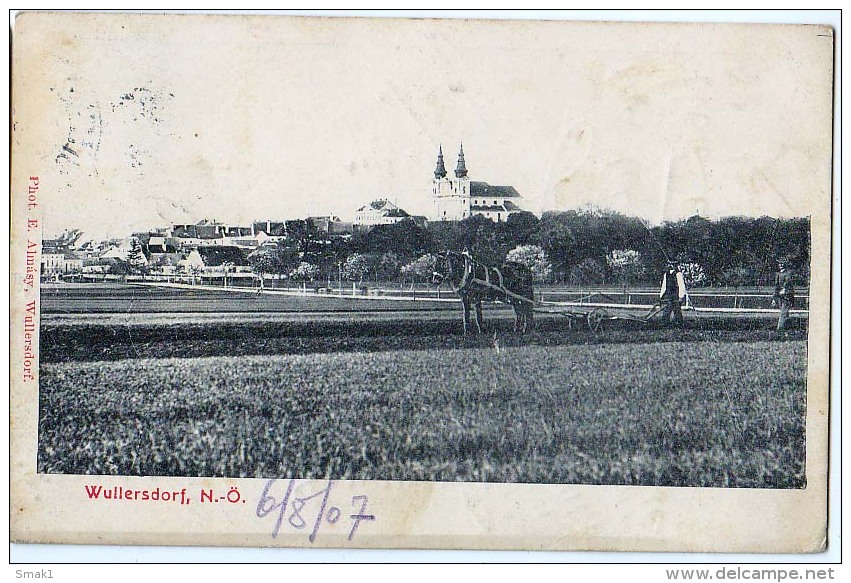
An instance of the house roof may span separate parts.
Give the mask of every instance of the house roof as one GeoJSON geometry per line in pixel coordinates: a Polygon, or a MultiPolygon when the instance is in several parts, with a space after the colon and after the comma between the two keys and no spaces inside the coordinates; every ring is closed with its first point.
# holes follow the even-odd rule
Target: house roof
{"type": "Polygon", "coordinates": [[[365,205],[359,208],[358,211],[359,212],[370,210],[389,212],[396,210],[401,210],[397,205],[386,199],[379,199],[373,201],[367,205],[365,205]]]}
{"type": "Polygon", "coordinates": [[[516,189],[512,186],[505,186],[491,185],[485,182],[481,182],[471,181],[470,186],[470,196],[489,197],[502,197],[509,198],[520,197],[520,195],[516,189]]]}
{"type": "Polygon", "coordinates": [[[231,226],[227,227],[225,232],[228,237],[238,237],[251,236],[252,227],[231,226]]]}
{"type": "Polygon", "coordinates": [[[126,253],[121,250],[120,248],[116,247],[112,247],[101,254],[100,258],[109,259],[123,259],[126,257],[126,253]]]}
{"type": "Polygon", "coordinates": [[[380,199],[372,202],[359,208],[356,212],[373,211],[380,211],[381,216],[402,218],[410,216],[408,213],[387,199],[380,199]]]}
{"type": "Polygon", "coordinates": [[[155,253],[174,252],[179,246],[181,241],[177,238],[152,236],[148,242],[148,253],[155,253]]]}
{"type": "Polygon", "coordinates": [[[256,233],[262,232],[269,236],[286,236],[286,226],[284,222],[278,222],[272,221],[268,222],[268,228],[267,225],[267,221],[263,221],[259,222],[254,222],[253,226],[256,233]]]}
{"type": "Polygon", "coordinates": [[[223,237],[224,226],[212,224],[199,224],[197,225],[175,225],[173,228],[173,236],[181,238],[215,239],[223,237]]]}

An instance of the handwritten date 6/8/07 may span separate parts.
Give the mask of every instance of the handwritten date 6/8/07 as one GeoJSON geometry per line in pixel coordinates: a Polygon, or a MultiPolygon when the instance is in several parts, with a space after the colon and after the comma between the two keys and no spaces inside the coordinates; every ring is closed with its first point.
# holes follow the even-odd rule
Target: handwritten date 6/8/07
{"type": "MultiPolygon", "coordinates": [[[[310,542],[314,542],[319,531],[324,522],[334,525],[344,518],[344,509],[334,505],[328,505],[334,481],[330,479],[322,489],[305,496],[294,496],[296,479],[289,479],[285,488],[281,488],[276,498],[273,492],[277,480],[273,479],[266,483],[256,509],[256,515],[262,519],[277,511],[276,520],[272,533],[272,538],[277,538],[286,517],[289,526],[297,530],[304,530],[308,525],[312,527],[308,538],[310,542]]],[[[366,495],[351,496],[351,504],[347,517],[351,522],[348,537],[349,542],[353,539],[362,521],[376,521],[375,515],[367,514],[368,499],[366,495]]]]}

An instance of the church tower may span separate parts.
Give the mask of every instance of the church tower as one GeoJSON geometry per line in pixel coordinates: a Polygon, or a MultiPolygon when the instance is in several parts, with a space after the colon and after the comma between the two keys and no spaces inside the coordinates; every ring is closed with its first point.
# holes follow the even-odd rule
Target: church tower
{"type": "Polygon", "coordinates": [[[441,145],[439,150],[432,188],[432,193],[435,211],[434,220],[442,220],[457,221],[470,217],[470,183],[465,162],[462,143],[459,151],[457,163],[454,173],[454,177],[449,177],[445,167],[441,145]]]}

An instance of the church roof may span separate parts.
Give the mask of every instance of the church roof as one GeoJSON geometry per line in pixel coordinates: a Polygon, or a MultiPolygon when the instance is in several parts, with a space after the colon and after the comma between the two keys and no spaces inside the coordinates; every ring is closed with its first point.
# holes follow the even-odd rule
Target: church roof
{"type": "Polygon", "coordinates": [[[463,148],[463,144],[461,144],[457,164],[455,171],[455,177],[460,178],[467,176],[467,169],[465,163],[463,148]]]}
{"type": "Polygon", "coordinates": [[[444,160],[442,150],[442,144],[439,148],[439,152],[436,167],[434,174],[436,178],[442,178],[446,176],[447,172],[444,164],[444,160]]]}
{"type": "Polygon", "coordinates": [[[521,196],[513,186],[501,186],[491,185],[485,182],[470,181],[470,192],[471,196],[490,197],[518,198],[521,196]]]}

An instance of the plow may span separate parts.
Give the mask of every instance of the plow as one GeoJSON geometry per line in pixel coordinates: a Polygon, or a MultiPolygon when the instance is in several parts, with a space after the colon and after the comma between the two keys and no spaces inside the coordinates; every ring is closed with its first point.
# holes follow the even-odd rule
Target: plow
{"type": "Polygon", "coordinates": [[[640,306],[614,305],[596,306],[571,302],[537,302],[533,311],[539,313],[562,316],[567,319],[568,327],[572,329],[576,325],[585,325],[596,334],[602,332],[607,322],[619,321],[627,321],[645,324],[649,324],[653,318],[660,314],[664,308],[659,302],[651,306],[641,306],[642,312],[638,314],[634,312],[640,306]]]}

